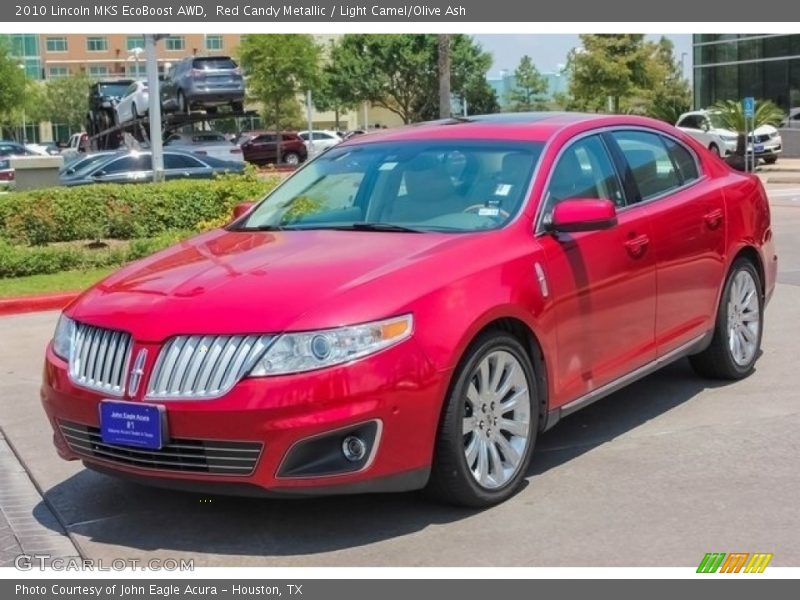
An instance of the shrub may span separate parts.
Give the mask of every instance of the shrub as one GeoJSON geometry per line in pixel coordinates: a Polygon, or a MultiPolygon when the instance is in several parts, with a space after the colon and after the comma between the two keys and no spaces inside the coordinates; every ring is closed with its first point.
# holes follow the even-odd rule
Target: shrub
{"type": "Polygon", "coordinates": [[[160,183],[128,184],[98,184],[71,188],[61,187],[25,192],[13,192],[0,197],[0,238],[17,244],[40,245],[56,242],[106,238],[131,239],[157,236],[168,231],[197,231],[201,223],[227,221],[235,205],[241,202],[257,200],[278,184],[279,177],[258,178],[251,169],[243,175],[227,175],[210,180],[178,180],[160,183]]]}
{"type": "Polygon", "coordinates": [[[60,271],[95,268],[120,265],[142,258],[167,247],[192,234],[192,232],[170,231],[152,238],[131,240],[128,245],[99,249],[91,249],[75,245],[42,247],[16,246],[0,239],[0,286],[3,278],[55,273],[60,271]]]}

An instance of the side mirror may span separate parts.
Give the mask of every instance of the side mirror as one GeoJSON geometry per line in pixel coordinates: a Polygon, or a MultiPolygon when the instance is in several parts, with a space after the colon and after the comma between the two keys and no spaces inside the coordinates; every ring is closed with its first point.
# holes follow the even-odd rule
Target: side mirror
{"type": "Polygon", "coordinates": [[[233,210],[233,221],[241,217],[247,213],[256,203],[250,202],[243,202],[245,203],[240,203],[235,206],[233,210]]]}
{"type": "Polygon", "coordinates": [[[107,172],[104,170],[100,170],[96,172],[92,175],[95,178],[103,177],[103,176],[107,175],[107,172]]]}
{"type": "Polygon", "coordinates": [[[601,230],[611,228],[617,224],[616,206],[608,199],[571,198],[556,204],[549,221],[547,225],[549,230],[555,232],[580,232],[601,230]]]}

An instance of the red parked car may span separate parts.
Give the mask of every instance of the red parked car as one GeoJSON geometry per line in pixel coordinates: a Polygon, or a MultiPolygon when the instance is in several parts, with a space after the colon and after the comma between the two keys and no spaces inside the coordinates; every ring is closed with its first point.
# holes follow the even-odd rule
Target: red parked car
{"type": "Polygon", "coordinates": [[[296,166],[307,159],[308,152],[304,142],[296,132],[282,132],[280,143],[281,149],[279,161],[278,144],[278,135],[274,132],[242,132],[236,142],[240,145],[245,160],[254,164],[263,165],[280,162],[296,166]]]}
{"type": "Polygon", "coordinates": [[[776,263],[767,197],[757,177],[736,172],[676,128],[643,117],[551,114],[477,116],[464,122],[435,123],[354,138],[322,154],[230,224],[125,267],[86,292],[65,310],[47,352],[42,397],[60,455],[100,471],[157,485],[235,493],[299,495],[428,489],[447,501],[472,506],[490,505],[512,496],[526,476],[537,434],[553,426],[560,418],[685,355],[700,375],[733,380],[749,375],[760,352],[764,307],[775,287],[776,263]]]}

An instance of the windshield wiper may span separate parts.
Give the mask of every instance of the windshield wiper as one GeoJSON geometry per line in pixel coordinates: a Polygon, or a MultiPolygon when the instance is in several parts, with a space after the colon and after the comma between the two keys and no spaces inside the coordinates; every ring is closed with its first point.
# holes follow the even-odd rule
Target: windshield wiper
{"type": "Polygon", "coordinates": [[[351,224],[338,226],[332,226],[331,228],[336,229],[362,231],[391,232],[420,233],[424,232],[421,230],[409,227],[390,223],[376,222],[355,222],[351,224]]]}
{"type": "Polygon", "coordinates": [[[272,225],[261,225],[259,226],[241,226],[231,230],[231,231],[244,232],[259,232],[280,231],[284,231],[288,229],[287,227],[272,225]]]}

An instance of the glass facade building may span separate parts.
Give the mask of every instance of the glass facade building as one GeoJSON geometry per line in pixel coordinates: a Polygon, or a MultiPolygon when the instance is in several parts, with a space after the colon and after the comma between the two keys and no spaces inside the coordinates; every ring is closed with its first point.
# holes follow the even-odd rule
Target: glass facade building
{"type": "Polygon", "coordinates": [[[705,108],[720,100],[738,100],[747,96],[771,100],[784,110],[800,106],[800,34],[695,34],[693,38],[694,78],[694,108],[705,108]]]}

